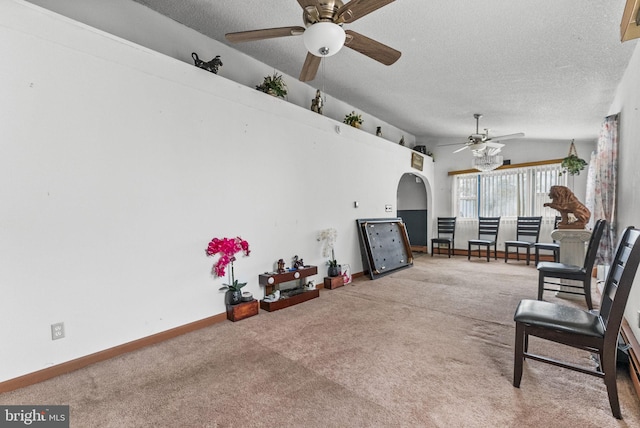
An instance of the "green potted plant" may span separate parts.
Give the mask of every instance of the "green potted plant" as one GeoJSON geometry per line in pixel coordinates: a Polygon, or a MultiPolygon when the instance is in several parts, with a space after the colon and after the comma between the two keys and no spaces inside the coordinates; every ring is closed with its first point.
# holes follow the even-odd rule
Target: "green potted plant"
{"type": "Polygon", "coordinates": [[[564,170],[558,175],[562,175],[563,173],[567,173],[570,175],[579,175],[582,170],[586,167],[587,163],[584,159],[578,157],[576,147],[575,149],[574,141],[572,140],[569,152],[567,157],[562,160],[561,166],[564,170]]]}
{"type": "Polygon", "coordinates": [[[360,127],[363,122],[363,120],[360,114],[356,114],[354,110],[352,112],[346,115],[343,121],[343,123],[344,123],[356,128],[360,128],[360,127]]]}
{"type": "Polygon", "coordinates": [[[256,86],[256,89],[263,92],[283,99],[287,96],[288,90],[287,86],[283,79],[283,76],[278,74],[274,72],[274,74],[269,76],[264,77],[262,84],[256,86]]]}
{"type": "MultiPolygon", "coordinates": [[[[579,175],[582,170],[586,167],[587,163],[585,160],[580,158],[576,155],[570,155],[563,159],[561,166],[565,173],[572,175],[579,175]]],[[[559,174],[562,175],[562,172],[559,174]]]]}

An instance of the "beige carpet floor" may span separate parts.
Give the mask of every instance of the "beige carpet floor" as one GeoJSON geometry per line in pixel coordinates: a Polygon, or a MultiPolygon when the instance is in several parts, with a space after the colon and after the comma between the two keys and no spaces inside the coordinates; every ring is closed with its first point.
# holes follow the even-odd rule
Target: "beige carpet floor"
{"type": "MultiPolygon", "coordinates": [[[[512,387],[514,326],[512,315],[520,299],[537,297],[537,270],[523,263],[453,257],[416,255],[415,266],[372,281],[365,277],[336,290],[322,290],[319,298],[276,312],[266,313],[234,323],[225,322],[32,386],[0,395],[1,404],[70,404],[71,427],[573,427],[640,427],[640,405],[625,370],[619,370],[618,382],[623,421],[612,418],[604,383],[598,378],[527,360],[520,390],[512,387]]],[[[591,364],[590,354],[531,338],[530,350],[570,358],[576,363],[591,364]]],[[[562,300],[547,292],[545,299],[584,308],[582,300],[562,300]]]]}

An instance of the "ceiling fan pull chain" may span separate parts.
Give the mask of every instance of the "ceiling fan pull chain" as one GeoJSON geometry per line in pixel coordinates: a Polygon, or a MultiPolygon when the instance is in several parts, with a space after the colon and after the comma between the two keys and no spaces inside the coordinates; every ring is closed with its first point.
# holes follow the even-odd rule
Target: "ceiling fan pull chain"
{"type": "Polygon", "coordinates": [[[326,58],[323,58],[321,62],[322,68],[322,93],[324,97],[324,104],[326,107],[327,97],[326,99],[325,84],[325,68],[326,58]]]}

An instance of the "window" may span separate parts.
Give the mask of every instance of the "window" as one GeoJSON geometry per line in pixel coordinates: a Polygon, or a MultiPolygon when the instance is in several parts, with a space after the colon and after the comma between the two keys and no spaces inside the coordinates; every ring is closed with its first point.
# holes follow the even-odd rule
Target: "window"
{"type": "Polygon", "coordinates": [[[454,208],[454,215],[463,218],[476,218],[480,216],[535,216],[552,217],[556,216],[556,211],[548,207],[543,207],[544,203],[549,201],[548,193],[551,186],[556,185],[566,185],[566,175],[559,175],[562,170],[560,163],[528,167],[504,169],[481,173],[474,173],[462,174],[454,176],[453,194],[454,208]]]}

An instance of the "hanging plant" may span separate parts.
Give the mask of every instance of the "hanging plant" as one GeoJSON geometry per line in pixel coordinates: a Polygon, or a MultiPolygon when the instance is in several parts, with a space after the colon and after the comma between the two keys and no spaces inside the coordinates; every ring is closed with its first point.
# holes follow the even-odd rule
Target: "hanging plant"
{"type": "Polygon", "coordinates": [[[587,163],[586,161],[578,156],[577,151],[575,147],[574,140],[572,140],[569,151],[568,156],[564,158],[561,164],[563,171],[559,173],[560,177],[563,173],[567,173],[570,175],[579,175],[582,170],[586,167],[587,163]]]}

